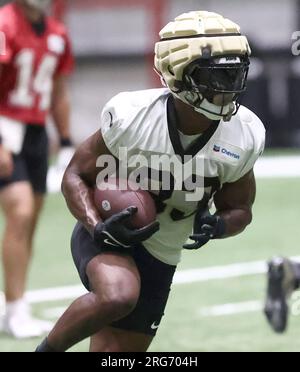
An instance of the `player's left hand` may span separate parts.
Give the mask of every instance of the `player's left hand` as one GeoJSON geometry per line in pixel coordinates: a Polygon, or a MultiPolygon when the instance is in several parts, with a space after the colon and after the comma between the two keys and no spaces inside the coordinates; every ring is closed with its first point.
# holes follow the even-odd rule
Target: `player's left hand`
{"type": "Polygon", "coordinates": [[[225,222],[221,216],[215,215],[205,215],[205,216],[197,214],[195,218],[194,227],[194,233],[190,237],[191,240],[194,240],[194,243],[189,244],[185,244],[183,247],[184,249],[195,250],[200,248],[206,244],[212,239],[220,238],[225,235],[226,229],[225,222]]]}

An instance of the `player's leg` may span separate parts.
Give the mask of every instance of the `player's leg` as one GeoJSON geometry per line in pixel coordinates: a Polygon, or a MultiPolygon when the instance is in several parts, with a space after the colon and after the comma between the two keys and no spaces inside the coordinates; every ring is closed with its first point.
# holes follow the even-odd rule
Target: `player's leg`
{"type": "Polygon", "coordinates": [[[265,308],[264,310],[268,321],[275,332],[282,333],[286,330],[288,322],[288,315],[289,311],[288,306],[288,301],[293,291],[299,288],[300,284],[300,264],[289,260],[289,259],[278,257],[280,258],[275,258],[269,262],[267,296],[265,308]]]}
{"type": "Polygon", "coordinates": [[[91,337],[90,348],[90,352],[146,352],[148,349],[154,337],[152,336],[137,332],[119,329],[111,327],[106,327],[100,331],[96,334],[91,337]]]}
{"type": "Polygon", "coordinates": [[[129,256],[115,253],[104,253],[97,256],[90,261],[87,267],[87,274],[92,291],[74,301],[58,321],[53,329],[50,333],[47,339],[50,346],[57,351],[64,351],[84,339],[96,333],[101,329],[113,321],[124,317],[133,310],[138,300],[140,287],[140,279],[139,274],[133,259],[129,256]]]}
{"type": "Polygon", "coordinates": [[[7,302],[13,302],[23,297],[25,289],[26,277],[32,252],[32,245],[34,233],[37,222],[43,202],[43,196],[46,191],[46,183],[48,156],[48,141],[45,129],[41,127],[31,126],[27,125],[21,153],[13,157],[14,163],[14,167],[13,174],[8,179],[0,179],[0,203],[4,213],[6,225],[3,242],[3,256],[5,283],[5,291],[7,302]]]}
{"type": "Polygon", "coordinates": [[[104,251],[105,247],[97,247],[87,230],[79,223],[75,227],[72,237],[71,243],[73,258],[82,282],[85,286],[91,292],[77,299],[71,305],[58,321],[48,337],[46,346],[39,347],[37,351],[47,351],[51,348],[58,351],[64,351],[80,341],[96,333],[102,328],[106,326],[115,320],[124,317],[133,310],[139,297],[140,287],[140,277],[135,263],[133,259],[129,254],[109,251],[104,251]]]}
{"type": "Polygon", "coordinates": [[[134,252],[134,258],[141,277],[141,288],[139,300],[134,310],[128,316],[113,323],[108,327],[106,327],[100,331],[91,338],[90,351],[95,352],[146,352],[157,332],[163,316],[168,299],[172,282],[176,267],[165,264],[153,257],[143,246],[138,246],[134,252]]]}
{"type": "Polygon", "coordinates": [[[4,289],[6,300],[6,304],[5,315],[2,321],[2,329],[7,333],[17,338],[22,338],[39,336],[46,331],[30,317],[30,309],[24,298],[25,288],[31,253],[31,227],[33,222],[34,208],[34,199],[32,189],[29,182],[18,182],[10,185],[3,189],[0,193],[0,203],[4,213],[5,225],[2,248],[4,283],[4,289]]]}
{"type": "Polygon", "coordinates": [[[33,214],[29,230],[30,238],[30,255],[34,254],[33,253],[34,240],[35,234],[38,224],[39,219],[44,205],[45,200],[45,196],[42,194],[34,193],[33,213],[33,214]]]}
{"type": "Polygon", "coordinates": [[[7,222],[4,238],[3,255],[7,304],[7,308],[6,315],[4,319],[4,327],[5,331],[18,338],[39,336],[48,331],[52,328],[52,323],[38,320],[33,318],[29,307],[24,298],[26,279],[33,248],[33,239],[38,219],[41,211],[46,190],[47,160],[48,160],[47,137],[44,128],[31,128],[29,125],[26,130],[22,151],[19,155],[14,157],[14,172],[11,178],[0,182],[1,190],[3,190],[1,199],[7,222]],[[23,253],[17,254],[16,250],[23,253]]]}
{"type": "Polygon", "coordinates": [[[82,282],[86,288],[92,292],[76,300],[60,319],[47,339],[38,347],[37,351],[63,351],[88,336],[94,335],[91,346],[93,350],[102,351],[102,346],[106,349],[115,349],[117,344],[119,349],[124,346],[122,341],[128,336],[126,350],[144,350],[148,348],[159,327],[168,298],[173,277],[176,267],[165,264],[157,260],[141,246],[135,247],[132,253],[132,257],[128,255],[107,252],[99,254],[100,248],[95,245],[89,234],[82,225],[77,224],[74,230],[72,238],[72,254],[82,282]],[[110,344],[107,339],[104,346],[103,341],[105,334],[109,336],[110,344]],[[116,328],[115,332],[109,331],[116,328]],[[141,346],[136,346],[139,341],[141,346]]]}
{"type": "Polygon", "coordinates": [[[30,258],[31,244],[30,227],[32,223],[34,206],[34,202],[33,193],[29,182],[20,182],[9,185],[0,192],[0,203],[4,214],[5,222],[5,227],[2,245],[3,266],[5,288],[4,288],[6,299],[8,303],[17,301],[23,297],[25,289],[26,277],[30,258]]]}

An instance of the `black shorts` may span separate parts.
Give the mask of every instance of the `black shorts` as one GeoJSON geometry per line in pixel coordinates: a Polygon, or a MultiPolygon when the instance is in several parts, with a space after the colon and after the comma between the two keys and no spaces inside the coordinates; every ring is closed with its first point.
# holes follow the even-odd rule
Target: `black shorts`
{"type": "MultiPolygon", "coordinates": [[[[112,327],[143,333],[154,337],[163,316],[169,295],[173,278],[176,268],[177,267],[165,264],[155,258],[140,244],[128,251],[134,259],[140,274],[141,280],[141,291],[139,299],[135,309],[129,315],[122,319],[111,324],[112,327]]],[[[96,256],[105,251],[113,251],[108,245],[102,249],[95,245],[90,235],[84,227],[78,223],[73,232],[71,243],[72,255],[81,280],[86,289],[90,291],[89,283],[86,271],[87,264],[96,256]]]]}
{"type": "Polygon", "coordinates": [[[36,125],[27,125],[22,150],[20,154],[13,156],[14,162],[14,168],[12,176],[8,178],[0,178],[0,190],[9,185],[17,182],[24,181],[29,181],[35,193],[44,194],[46,193],[46,183],[48,167],[48,139],[45,127],[36,125]]]}

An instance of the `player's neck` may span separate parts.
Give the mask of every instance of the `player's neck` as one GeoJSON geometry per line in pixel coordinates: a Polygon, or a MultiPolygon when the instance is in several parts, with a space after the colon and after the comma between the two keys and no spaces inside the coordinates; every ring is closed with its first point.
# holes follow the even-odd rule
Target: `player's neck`
{"type": "Polygon", "coordinates": [[[43,13],[38,10],[37,10],[32,7],[25,5],[27,4],[18,3],[19,8],[20,7],[28,21],[31,23],[37,23],[42,21],[44,16],[43,13]]]}
{"type": "Polygon", "coordinates": [[[183,134],[188,135],[193,135],[200,134],[206,131],[212,123],[213,121],[198,113],[190,106],[175,98],[174,103],[175,101],[175,108],[177,113],[178,121],[178,128],[183,134]]]}

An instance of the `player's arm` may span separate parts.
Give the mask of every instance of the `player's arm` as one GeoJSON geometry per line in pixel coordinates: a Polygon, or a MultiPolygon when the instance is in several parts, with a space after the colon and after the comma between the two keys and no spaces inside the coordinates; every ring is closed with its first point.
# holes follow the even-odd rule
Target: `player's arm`
{"type": "Polygon", "coordinates": [[[77,150],[65,172],[62,183],[62,190],[68,206],[71,212],[77,220],[81,222],[92,235],[96,225],[102,221],[93,200],[93,189],[96,182],[97,174],[102,170],[96,167],[96,163],[99,156],[104,155],[111,155],[105,144],[100,131],[98,131],[84,142],[77,150]]]}
{"type": "Polygon", "coordinates": [[[55,124],[61,139],[62,140],[70,140],[70,102],[67,84],[65,76],[61,75],[54,80],[52,96],[51,113],[55,124]]]}
{"type": "Polygon", "coordinates": [[[67,77],[61,73],[55,80],[54,83],[52,99],[51,112],[53,119],[60,137],[60,150],[57,157],[56,166],[58,170],[63,172],[66,168],[70,161],[74,153],[74,148],[71,140],[70,129],[70,105],[69,94],[67,84],[67,77]]]}
{"type": "Polygon", "coordinates": [[[223,219],[225,226],[225,234],[220,238],[224,238],[237,235],[243,231],[252,222],[252,207],[254,203],[256,195],[256,183],[253,170],[252,170],[237,182],[225,184],[219,192],[217,192],[214,198],[215,205],[217,210],[216,215],[223,219]]]}
{"type": "Polygon", "coordinates": [[[190,238],[195,242],[193,243],[184,245],[184,249],[199,249],[212,239],[220,239],[234,236],[242,232],[252,221],[252,207],[254,203],[256,194],[256,184],[253,169],[250,172],[236,182],[224,184],[222,188],[215,194],[214,199],[215,205],[217,210],[215,215],[203,215],[203,211],[199,211],[196,215],[194,225],[194,233],[190,238]]]}
{"type": "MultiPolygon", "coordinates": [[[[96,243],[100,244],[109,239],[113,245],[118,245],[124,247],[128,247],[133,244],[147,240],[159,229],[159,223],[155,222],[141,229],[131,230],[126,227],[124,223],[138,210],[135,208],[129,208],[113,216],[104,222],[101,219],[93,200],[93,189],[96,184],[97,175],[102,169],[96,167],[98,157],[102,155],[111,155],[112,159],[116,160],[105,145],[101,132],[99,131],[88,139],[78,148],[65,173],[62,184],[62,190],[69,208],[74,217],[82,223],[90,233],[96,243]]],[[[118,164],[116,163],[116,169],[118,164]]]]}

